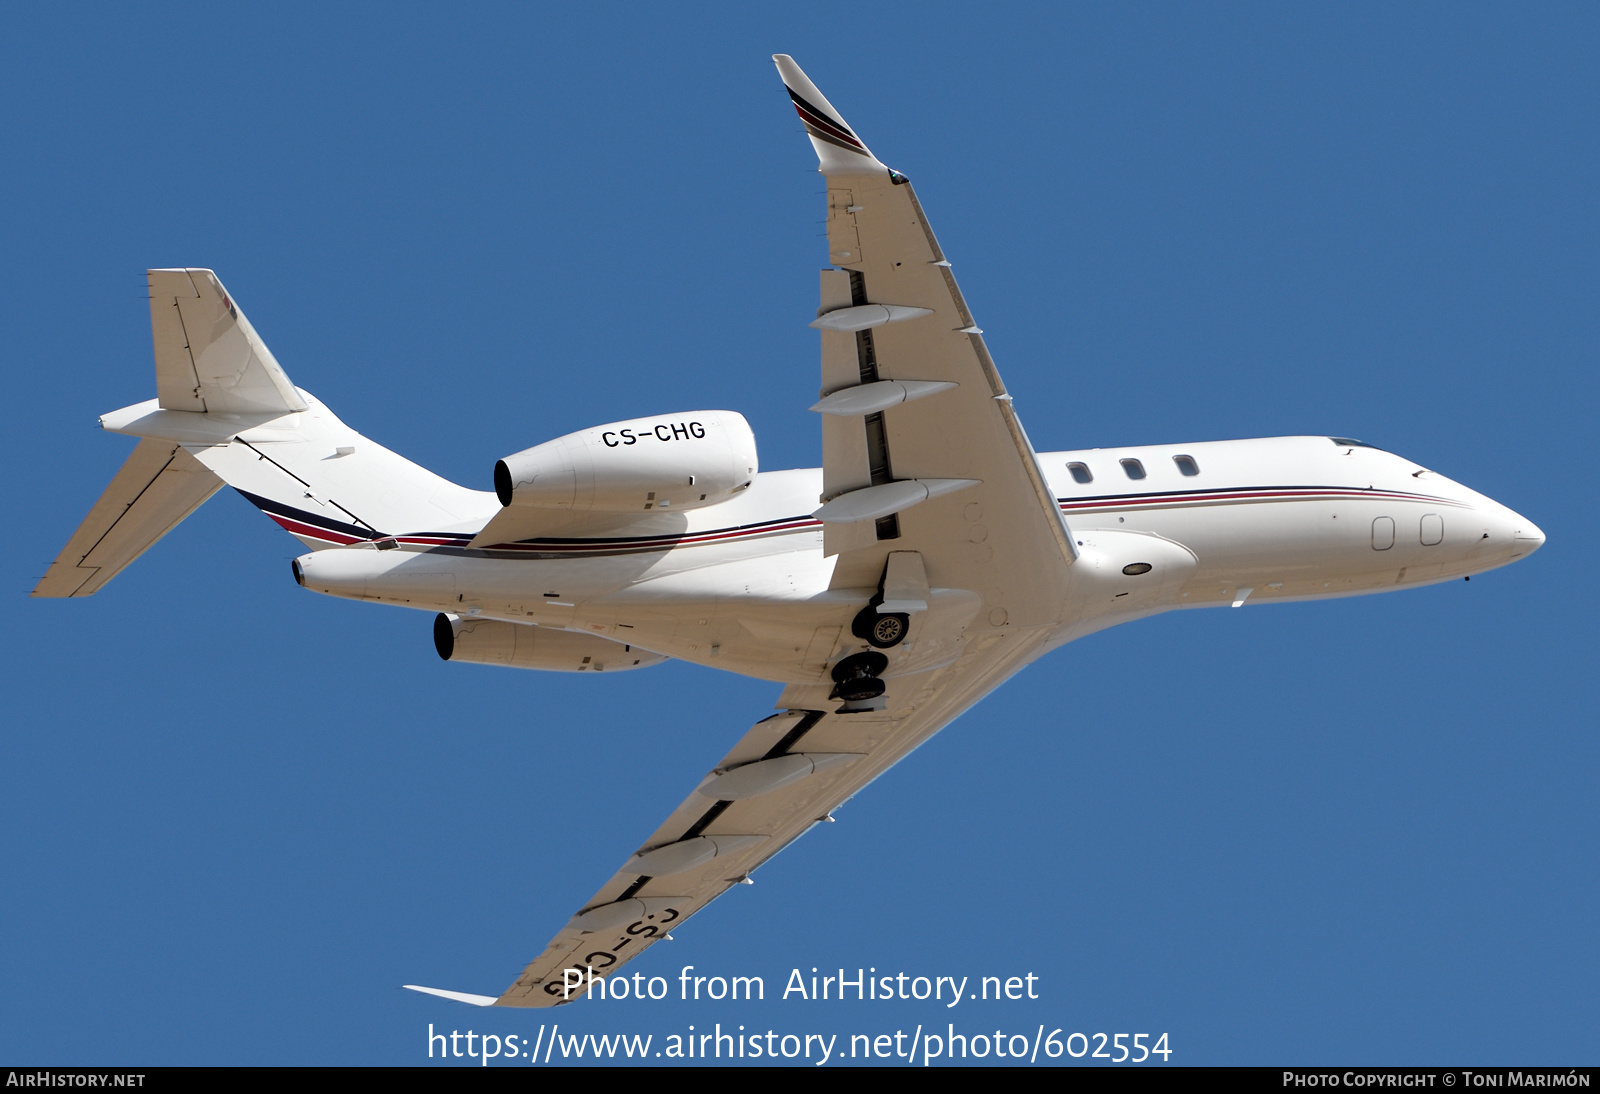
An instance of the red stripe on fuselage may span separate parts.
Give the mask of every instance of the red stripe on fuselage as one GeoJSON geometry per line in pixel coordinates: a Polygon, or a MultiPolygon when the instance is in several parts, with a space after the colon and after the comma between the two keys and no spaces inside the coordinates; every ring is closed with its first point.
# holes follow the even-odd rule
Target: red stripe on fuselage
{"type": "MultiPolygon", "coordinates": [[[[1065,513],[1086,513],[1121,509],[1190,507],[1206,505],[1330,499],[1355,500],[1389,500],[1470,508],[1466,503],[1445,498],[1401,492],[1336,488],[1244,488],[1236,490],[1134,495],[1085,499],[1057,498],[1059,508],[1065,513]]],[[[552,541],[526,541],[496,544],[484,549],[498,553],[560,555],[644,553],[814,530],[823,524],[812,517],[796,517],[754,527],[716,530],[632,540],[552,541]]],[[[293,535],[338,545],[366,542],[360,538],[271,513],[267,514],[293,535]]],[[[415,533],[393,537],[398,543],[411,546],[466,548],[471,535],[415,533]]]]}
{"type": "Polygon", "coordinates": [[[268,513],[269,517],[291,534],[301,538],[311,538],[340,545],[346,545],[364,541],[347,534],[328,530],[276,514],[268,513]]]}
{"type": "Polygon", "coordinates": [[[1063,512],[1086,512],[1124,508],[1155,507],[1166,508],[1186,505],[1249,502],[1334,499],[1357,500],[1390,500],[1463,507],[1470,507],[1465,503],[1444,498],[1400,492],[1331,488],[1267,489],[1169,494],[1152,494],[1078,500],[1057,499],[1063,512]]]}
{"type": "Polygon", "coordinates": [[[790,521],[744,529],[720,530],[643,540],[618,541],[552,542],[529,541],[494,545],[488,550],[505,551],[551,553],[626,553],[661,550],[778,534],[785,534],[820,527],[823,522],[810,518],[795,518],[790,521]]]}

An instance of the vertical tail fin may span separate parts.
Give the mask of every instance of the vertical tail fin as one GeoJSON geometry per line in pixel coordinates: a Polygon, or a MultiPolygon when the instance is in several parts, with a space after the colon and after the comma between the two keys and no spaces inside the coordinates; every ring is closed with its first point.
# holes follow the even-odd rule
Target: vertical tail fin
{"type": "Polygon", "coordinates": [[[307,406],[245,316],[239,310],[213,271],[206,269],[161,269],[147,271],[159,405],[166,410],[197,413],[281,413],[305,410],[307,406]]]}

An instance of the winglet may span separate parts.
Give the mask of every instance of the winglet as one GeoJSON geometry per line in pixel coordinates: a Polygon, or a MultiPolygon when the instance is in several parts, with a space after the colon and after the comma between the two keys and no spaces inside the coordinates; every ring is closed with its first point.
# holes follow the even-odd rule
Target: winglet
{"type": "Polygon", "coordinates": [[[854,174],[876,174],[889,171],[888,167],[876,159],[870,151],[790,56],[778,53],[773,59],[819,158],[819,171],[825,175],[854,174]]]}
{"type": "Polygon", "coordinates": [[[406,984],[403,988],[481,1007],[493,1006],[497,1001],[497,997],[458,992],[416,985],[406,984]]]}

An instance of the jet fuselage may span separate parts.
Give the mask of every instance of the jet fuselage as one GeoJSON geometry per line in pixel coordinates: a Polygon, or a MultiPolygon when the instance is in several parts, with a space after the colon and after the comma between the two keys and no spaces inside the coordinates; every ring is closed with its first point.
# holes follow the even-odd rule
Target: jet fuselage
{"type": "MultiPolygon", "coordinates": [[[[1545,537],[1535,525],[1496,501],[1402,457],[1355,442],[1322,437],[1290,437],[1041,453],[1040,464],[1079,549],[1079,594],[1050,615],[1055,632],[1039,652],[1095,630],[1165,610],[1352,596],[1439,582],[1491,570],[1537,550],[1545,537]]],[[[739,498],[705,509],[619,524],[614,534],[529,540],[501,550],[468,549],[471,534],[419,532],[394,536],[393,544],[362,543],[303,556],[295,566],[300,583],[319,592],[461,615],[579,630],[674,657],[780,682],[810,682],[852,642],[841,630],[877,590],[829,588],[835,560],[824,555],[822,525],[812,517],[822,484],[819,468],[762,473],[739,498]]],[[[1003,587],[967,591],[991,625],[1039,618],[1009,602],[1003,587]]],[[[977,505],[966,505],[966,550],[979,562],[1005,528],[991,527],[977,505]]]]}

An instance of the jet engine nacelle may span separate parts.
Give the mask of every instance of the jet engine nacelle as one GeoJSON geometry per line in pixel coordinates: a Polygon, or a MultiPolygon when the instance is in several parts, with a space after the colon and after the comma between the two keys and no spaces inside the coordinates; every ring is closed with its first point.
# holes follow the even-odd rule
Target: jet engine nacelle
{"type": "Polygon", "coordinates": [[[597,636],[525,624],[464,618],[440,612],[434,622],[434,642],[442,659],[550,671],[623,671],[662,663],[669,658],[597,636]]]}
{"type": "Polygon", "coordinates": [[[749,486],[758,471],[757,449],[751,428],[739,412],[710,410],[658,416],[594,427],[549,441],[496,462],[494,486],[502,505],[570,511],[625,512],[693,509],[722,502],[749,486]]]}

